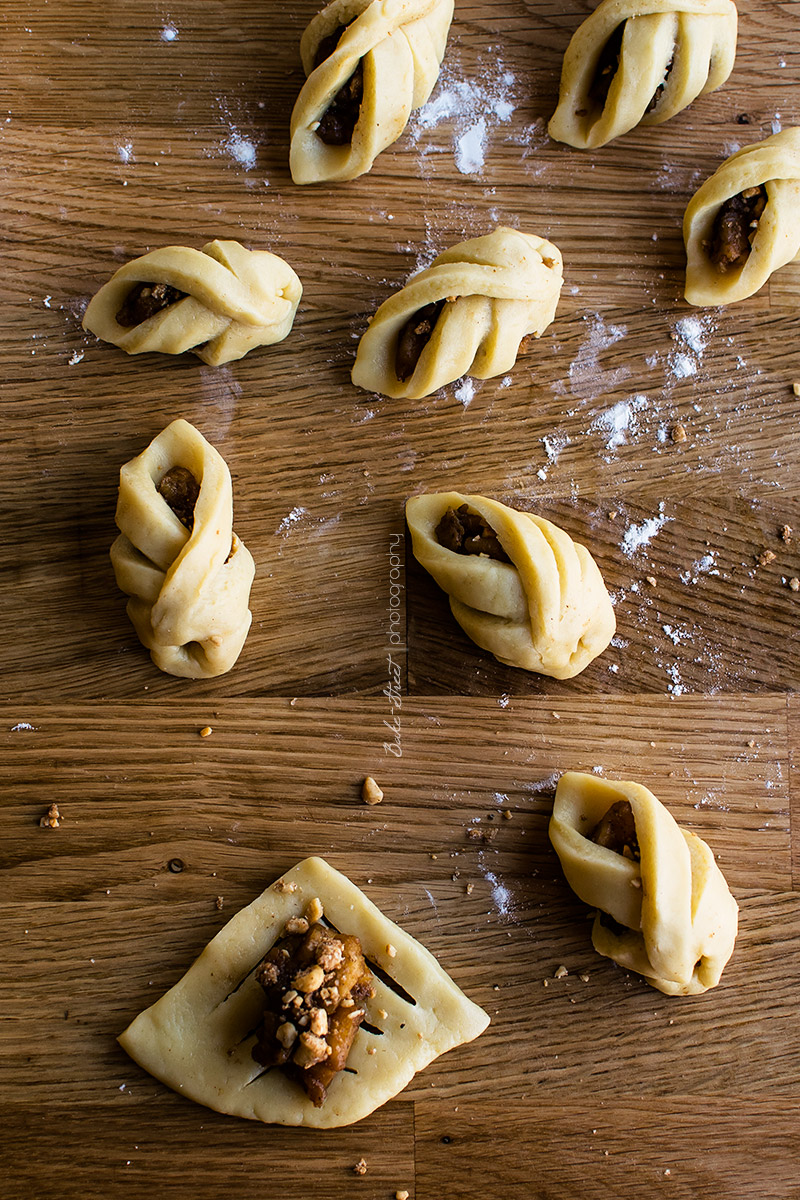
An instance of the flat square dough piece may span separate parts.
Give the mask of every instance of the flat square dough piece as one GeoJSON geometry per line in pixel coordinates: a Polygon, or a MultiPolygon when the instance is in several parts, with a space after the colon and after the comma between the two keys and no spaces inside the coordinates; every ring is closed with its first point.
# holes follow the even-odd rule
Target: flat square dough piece
{"type": "Polygon", "coordinates": [[[489,1024],[489,1016],[462,993],[429,951],[381,913],[359,888],[317,856],[299,863],[229,921],[172,989],[136,1018],[117,1040],[136,1062],[174,1090],[221,1113],[280,1124],[332,1128],[359,1121],[399,1093],[416,1074],[445,1051],[476,1038],[489,1024]],[[324,904],[324,919],[341,932],[358,935],[370,968],[378,968],[400,985],[397,992],[375,974],[375,997],[367,1002],[367,1019],[357,1032],[345,1069],[333,1080],[323,1106],[316,1109],[301,1087],[276,1068],[265,1070],[250,1056],[264,1003],[264,992],[255,979],[255,969],[281,934],[289,917],[299,916],[315,896],[324,904]]]}

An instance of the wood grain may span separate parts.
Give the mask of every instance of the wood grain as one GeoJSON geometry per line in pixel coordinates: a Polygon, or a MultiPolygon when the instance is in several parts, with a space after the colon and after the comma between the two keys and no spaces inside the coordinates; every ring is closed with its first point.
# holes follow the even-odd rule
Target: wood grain
{"type": "Polygon", "coordinates": [[[6,98],[0,124],[0,448],[0,696],[3,915],[1,1192],[12,1200],[165,1194],[213,1200],[230,1190],[311,1198],[521,1196],[550,1200],[669,1195],[688,1200],[797,1200],[800,1040],[798,598],[787,582],[800,574],[797,316],[800,263],[782,269],[757,296],[728,309],[692,310],[683,302],[682,214],[691,194],[733,149],[800,122],[800,2],[741,3],[738,61],[727,84],[660,128],[635,131],[598,152],[578,152],[546,138],[565,46],[594,0],[460,0],[435,101],[362,179],[337,187],[294,188],[287,173],[289,113],[302,82],[298,38],[322,0],[252,6],[233,0],[129,4],[116,0],[8,0],[0,17],[0,58],[6,98]],[[437,1061],[397,1099],[354,1129],[313,1135],[222,1118],[169,1092],[124,1056],[115,1034],[180,975],[219,927],[289,865],[320,852],[432,951],[493,1020],[483,1037],[437,1061]],[[672,1002],[593,954],[584,908],[568,890],[546,834],[556,777],[570,767],[643,781],[713,848],[741,907],[741,936],[718,990],[705,997],[672,1002]],[[235,528],[255,556],[254,624],[238,666],[222,679],[193,683],[160,675],[134,637],[108,561],[119,467],[179,414],[196,423],[228,460],[234,481],[235,528]],[[563,685],[500,666],[462,637],[440,592],[410,556],[402,513],[408,495],[452,488],[494,496],[550,516],[592,549],[616,602],[616,643],[578,679],[563,685]],[[421,402],[393,401],[355,390],[348,379],[358,338],[377,305],[443,248],[504,222],[552,238],[565,256],[565,284],[555,321],[505,378],[450,386],[421,402]],[[226,236],[282,253],[305,284],[297,322],[287,341],[215,371],[192,357],[127,356],[82,332],[88,298],[123,261],[171,241],[196,246],[226,236]],[[404,546],[399,624],[390,626],[388,549],[404,546]],[[386,792],[377,809],[360,802],[360,781],[371,772],[386,792]],[[465,135],[474,147],[483,121],[483,163],[465,173],[465,135]],[[63,813],[58,830],[37,824],[54,799],[63,813]],[[390,653],[400,665],[401,695],[388,696],[390,653]],[[664,518],[660,531],[627,553],[652,518],[664,518]]]}

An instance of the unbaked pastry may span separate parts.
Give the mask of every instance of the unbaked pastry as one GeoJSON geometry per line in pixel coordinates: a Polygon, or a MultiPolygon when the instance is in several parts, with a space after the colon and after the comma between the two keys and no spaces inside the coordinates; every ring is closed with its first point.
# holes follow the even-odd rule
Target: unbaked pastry
{"type": "Polygon", "coordinates": [[[597,564],[584,546],[572,540],[563,530],[533,513],[515,510],[485,497],[452,492],[417,496],[407,500],[406,514],[416,558],[449,596],[452,614],[471,639],[502,662],[559,679],[573,678],[607,647],[615,631],[615,616],[597,564]]]}
{"type": "Polygon", "coordinates": [[[530,335],[539,337],[553,320],[563,280],[562,256],[555,244],[501,225],[491,234],[456,245],[443,253],[380,306],[360,342],[351,376],[355,386],[396,398],[420,399],[466,374],[485,379],[510,371],[516,360],[522,339],[530,335]]]}
{"type": "Polygon", "coordinates": [[[694,195],[684,214],[683,231],[687,257],[685,297],[693,305],[723,305],[744,299],[759,290],[774,271],[796,258],[800,252],[800,127],[792,127],[738,151],[722,163],[694,195]]]}
{"type": "Polygon", "coordinates": [[[295,184],[353,179],[370,170],[377,155],[400,137],[412,111],[427,102],[438,77],[453,13],[453,0],[333,0],[310,22],[301,39],[301,58],[307,79],[295,103],[291,119],[290,168],[295,184]]]}
{"type": "Polygon", "coordinates": [[[333,1128],[360,1120],[400,1092],[415,1075],[445,1051],[476,1038],[489,1024],[489,1016],[462,993],[434,958],[421,944],[389,920],[353,883],[316,856],[297,865],[228,922],[171,990],[135,1019],[119,1040],[125,1050],[146,1070],[178,1092],[219,1112],[273,1123],[333,1128]],[[275,1068],[266,1072],[253,1060],[252,1049],[263,1006],[263,993],[254,972],[291,916],[300,916],[315,897],[321,901],[326,919],[338,932],[356,934],[376,976],[366,1024],[359,1027],[344,1071],[337,1075],[322,1106],[316,1108],[301,1087],[275,1068]]]}
{"type": "Polygon", "coordinates": [[[669,995],[699,994],[716,985],[733,951],[738,921],[738,907],[708,845],[693,833],[678,826],[671,814],[644,785],[612,781],[589,774],[566,772],[558,782],[549,834],[570,886],[582,900],[598,909],[591,936],[596,949],[622,966],[643,975],[656,988],[669,995]]]}
{"type": "Polygon", "coordinates": [[[266,251],[248,250],[236,241],[214,240],[199,250],[183,246],[165,246],[123,265],[92,299],[84,316],[83,327],[105,341],[113,343],[129,354],[152,352],[179,354],[191,350],[209,365],[220,365],[240,358],[256,347],[280,342],[290,333],[303,288],[298,277],[283,259],[266,251]]]}
{"type": "Polygon", "coordinates": [[[637,124],[654,125],[666,121],[693,102],[700,95],[718,89],[730,75],[735,57],[737,32],[737,10],[732,0],[603,0],[574,33],[564,56],[558,105],[548,126],[551,138],[579,148],[597,148],[633,129],[637,124]]]}
{"type": "Polygon", "coordinates": [[[238,658],[250,627],[249,595],[255,569],[252,556],[232,530],[232,488],[229,470],[222,457],[191,424],[181,419],[172,422],[140,455],[121,467],[116,522],[121,532],[110,551],[118,586],[130,597],[126,609],[140,639],[159,668],[172,675],[193,678],[217,676],[229,670],[238,658]]]}

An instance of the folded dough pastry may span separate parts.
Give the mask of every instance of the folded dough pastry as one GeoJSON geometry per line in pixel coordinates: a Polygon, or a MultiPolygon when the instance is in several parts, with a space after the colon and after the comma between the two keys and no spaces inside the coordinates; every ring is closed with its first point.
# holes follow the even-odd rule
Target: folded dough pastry
{"type": "Polygon", "coordinates": [[[796,258],[800,252],[800,127],[792,127],[738,151],[722,163],[694,195],[684,214],[683,231],[687,257],[685,297],[693,305],[723,305],[744,299],[759,290],[774,271],[796,258]]]}
{"type": "Polygon", "coordinates": [[[563,280],[562,257],[557,247],[544,239],[501,225],[491,234],[455,245],[438,256],[433,263],[380,306],[360,342],[352,374],[353,383],[360,388],[397,398],[420,399],[466,374],[485,379],[510,371],[516,360],[523,337],[540,336],[554,318],[563,280]]]}
{"type": "Polygon", "coordinates": [[[232,488],[229,470],[221,456],[192,425],[180,418],[169,425],[142,453],[121,468],[116,522],[121,532],[110,551],[118,585],[130,598],[126,609],[140,639],[159,668],[172,675],[194,678],[217,676],[229,670],[237,660],[250,627],[249,595],[255,569],[252,556],[232,530],[232,488]]]}
{"type": "Polygon", "coordinates": [[[452,613],[469,637],[504,663],[560,679],[573,678],[607,647],[615,631],[615,615],[598,567],[588,551],[552,523],[529,512],[518,511],[488,498],[452,492],[417,496],[407,501],[406,514],[416,558],[449,596],[452,613]]]}
{"type": "Polygon", "coordinates": [[[598,148],[638,126],[663,123],[693,102],[699,95],[718,89],[730,75],[735,57],[737,32],[737,10],[732,0],[603,0],[572,36],[563,61],[558,105],[548,126],[551,138],[579,148],[598,148]]]}
{"type": "Polygon", "coordinates": [[[301,58],[307,78],[295,104],[291,119],[290,170],[296,184],[353,179],[370,170],[377,155],[401,136],[412,110],[426,103],[437,81],[453,13],[453,0],[332,0],[308,25],[301,40],[301,58]]]}
{"type": "Polygon", "coordinates": [[[171,990],[134,1020],[118,1041],[143,1068],[178,1092],[219,1112],[279,1124],[333,1128],[360,1120],[400,1092],[417,1073],[445,1051],[476,1038],[489,1024],[489,1016],[465,996],[424,947],[387,918],[354,884],[318,857],[309,858],[297,865],[228,922],[171,990]],[[374,973],[374,996],[367,1001],[367,1020],[358,1029],[344,1070],[337,1075],[322,1106],[316,1107],[298,1084],[276,1067],[265,1071],[251,1057],[265,997],[254,973],[291,916],[300,916],[317,897],[321,902],[325,918],[340,934],[355,934],[374,973]]]}
{"type": "Polygon", "coordinates": [[[694,834],[678,826],[671,814],[644,785],[612,781],[588,774],[566,772],[558,782],[549,833],[569,884],[581,899],[598,909],[591,934],[596,950],[628,969],[643,975],[655,988],[669,995],[699,994],[716,985],[733,951],[738,921],[738,907],[708,845],[694,834]]]}
{"type": "Polygon", "coordinates": [[[198,250],[183,246],[165,246],[123,265],[92,299],[84,316],[83,327],[105,341],[111,342],[130,354],[149,352],[179,354],[191,350],[211,366],[239,359],[256,347],[279,342],[289,334],[303,290],[299,278],[284,260],[268,252],[248,250],[237,242],[216,240],[198,250]]]}

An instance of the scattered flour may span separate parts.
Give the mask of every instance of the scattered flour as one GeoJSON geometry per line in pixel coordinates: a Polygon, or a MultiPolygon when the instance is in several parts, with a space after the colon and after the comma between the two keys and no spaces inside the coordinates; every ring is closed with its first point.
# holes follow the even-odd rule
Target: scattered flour
{"type": "Polygon", "coordinates": [[[35,731],[36,726],[26,721],[20,721],[11,728],[11,732],[30,731],[35,731]]]}
{"type": "Polygon", "coordinates": [[[133,159],[133,148],[132,143],[129,141],[124,143],[117,145],[116,149],[120,162],[127,164],[133,159]]]}
{"type": "Polygon", "coordinates": [[[697,583],[700,576],[704,574],[719,576],[720,572],[716,564],[716,552],[712,551],[694,562],[689,570],[681,572],[680,577],[683,583],[689,585],[697,583]]]}
{"type": "Polygon", "coordinates": [[[230,136],[223,143],[223,148],[235,161],[249,171],[256,165],[257,147],[255,143],[242,135],[236,129],[232,129],[230,136]]]}
{"type": "Polygon", "coordinates": [[[473,379],[469,377],[464,377],[454,392],[455,398],[462,404],[465,409],[468,408],[475,394],[476,389],[475,384],[473,379]]]}
{"type": "MultiPolygon", "coordinates": [[[[515,110],[513,90],[515,75],[505,67],[501,59],[495,54],[489,62],[480,63],[473,79],[466,80],[459,77],[453,67],[444,66],[433,98],[412,117],[409,127],[412,143],[418,146],[423,134],[444,124],[452,126],[455,164],[460,174],[480,175],[484,168],[490,132],[496,125],[508,123],[515,110]]],[[[422,149],[423,156],[437,150],[427,144],[422,149]]]]}
{"type": "Polygon", "coordinates": [[[648,544],[672,518],[665,515],[665,505],[663,501],[659,505],[659,516],[648,519],[640,524],[630,524],[623,535],[622,549],[626,556],[631,557],[640,549],[648,544]]]}
{"type": "Polygon", "coordinates": [[[171,23],[166,23],[162,29],[160,36],[162,41],[166,43],[170,43],[178,39],[179,33],[178,29],[171,23]]]}
{"type": "Polygon", "coordinates": [[[282,521],[277,528],[275,532],[287,536],[291,529],[308,511],[305,507],[299,506],[295,506],[291,511],[282,521]]]}
{"type": "Polygon", "coordinates": [[[69,366],[76,365],[82,361],[84,357],[85,351],[72,351],[72,354],[68,361],[69,366]]]}
{"type": "Polygon", "coordinates": [[[629,441],[629,435],[635,435],[638,429],[637,414],[646,408],[648,403],[646,396],[638,395],[628,400],[619,401],[592,421],[589,431],[600,431],[607,434],[606,449],[611,452],[629,441]]]}
{"type": "Polygon", "coordinates": [[[583,399],[592,400],[602,394],[612,391],[631,372],[625,364],[613,370],[603,370],[600,365],[600,354],[621,340],[628,332],[626,325],[607,325],[598,312],[583,317],[589,328],[588,337],[581,345],[569,368],[569,384],[572,394],[583,399]]]}
{"type": "Polygon", "coordinates": [[[492,891],[492,896],[495,907],[501,916],[509,916],[511,913],[511,905],[512,899],[510,891],[505,885],[500,882],[495,874],[481,865],[481,871],[486,881],[491,885],[492,891]]]}

